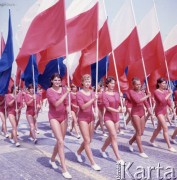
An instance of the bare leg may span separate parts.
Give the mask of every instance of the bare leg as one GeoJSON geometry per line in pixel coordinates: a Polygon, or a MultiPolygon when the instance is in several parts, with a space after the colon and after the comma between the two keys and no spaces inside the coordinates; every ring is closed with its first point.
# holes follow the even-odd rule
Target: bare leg
{"type": "Polygon", "coordinates": [[[54,148],[51,160],[54,161],[57,154],[57,152],[58,152],[62,168],[62,171],[65,172],[67,171],[66,163],[65,162],[64,145],[64,139],[66,132],[67,125],[67,121],[66,120],[61,123],[61,124],[55,119],[51,119],[50,122],[51,127],[55,137],[57,141],[57,142],[54,148]]]}
{"type": "Polygon", "coordinates": [[[93,160],[93,155],[91,150],[90,145],[92,139],[94,127],[94,121],[90,122],[90,124],[88,124],[88,123],[84,121],[80,121],[79,124],[80,130],[84,140],[77,152],[78,154],[82,154],[80,153],[84,150],[82,149],[85,149],[88,159],[89,158],[91,165],[94,165],[95,163],[94,158],[93,160]]]}

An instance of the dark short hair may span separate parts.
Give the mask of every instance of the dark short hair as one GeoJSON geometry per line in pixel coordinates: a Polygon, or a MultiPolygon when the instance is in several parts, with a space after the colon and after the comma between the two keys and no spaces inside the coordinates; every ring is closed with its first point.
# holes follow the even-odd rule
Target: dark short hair
{"type": "Polygon", "coordinates": [[[53,85],[53,83],[51,81],[55,79],[56,77],[60,79],[61,79],[62,82],[62,77],[59,75],[61,74],[55,73],[51,76],[50,80],[50,84],[51,82],[50,87],[54,86],[53,85]]]}
{"type": "Polygon", "coordinates": [[[29,90],[30,89],[34,89],[34,88],[33,84],[29,84],[27,89],[29,90]]]}
{"type": "Polygon", "coordinates": [[[166,80],[165,79],[161,77],[162,78],[157,79],[156,88],[157,90],[159,88],[159,84],[160,84],[165,81],[166,83],[166,80]]]}
{"type": "Polygon", "coordinates": [[[114,80],[115,81],[116,81],[114,77],[110,76],[106,79],[106,83],[105,81],[106,85],[106,88],[110,82],[114,80]]]}

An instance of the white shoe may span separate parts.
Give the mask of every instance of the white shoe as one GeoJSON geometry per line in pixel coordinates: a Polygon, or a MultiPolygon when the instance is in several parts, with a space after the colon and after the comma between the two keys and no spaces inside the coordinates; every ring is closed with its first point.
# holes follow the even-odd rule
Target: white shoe
{"type": "Polygon", "coordinates": [[[10,139],[10,142],[13,144],[15,144],[15,141],[12,139],[10,139]]]}
{"type": "Polygon", "coordinates": [[[51,161],[50,159],[49,162],[50,166],[51,165],[53,169],[58,169],[59,168],[56,163],[51,161]]]}
{"type": "Polygon", "coordinates": [[[105,152],[100,149],[100,152],[103,158],[108,158],[107,154],[105,153],[107,152],[105,152]]]}
{"type": "Polygon", "coordinates": [[[65,179],[72,179],[72,177],[68,171],[67,171],[63,173],[62,174],[65,179]]]}
{"type": "Polygon", "coordinates": [[[82,138],[81,137],[78,133],[77,138],[78,139],[82,138]]]}
{"type": "Polygon", "coordinates": [[[36,133],[39,134],[41,133],[37,130],[36,133]]]}
{"type": "Polygon", "coordinates": [[[171,140],[173,144],[177,144],[177,141],[176,140],[171,138],[170,140],[171,140]]]}
{"type": "Polygon", "coordinates": [[[158,145],[154,142],[150,142],[150,144],[154,147],[158,147],[158,145]]]}
{"type": "Polygon", "coordinates": [[[124,160],[121,159],[119,160],[115,163],[122,165],[126,164],[125,163],[124,160]]]}
{"type": "Polygon", "coordinates": [[[101,169],[101,167],[96,164],[95,164],[91,166],[93,170],[94,169],[96,171],[100,171],[101,169]]]}
{"type": "Polygon", "coordinates": [[[175,148],[171,147],[172,148],[168,148],[169,151],[174,152],[176,153],[177,151],[175,148]]]}
{"type": "Polygon", "coordinates": [[[19,141],[18,143],[17,141],[15,144],[16,147],[19,147],[20,145],[19,141]]]}
{"type": "Polygon", "coordinates": [[[125,134],[124,131],[121,130],[119,133],[120,135],[124,135],[125,134]]]}
{"type": "Polygon", "coordinates": [[[4,136],[7,138],[9,138],[9,134],[8,133],[4,136]]]}
{"type": "Polygon", "coordinates": [[[129,148],[130,152],[134,152],[133,146],[129,144],[129,148]]]}
{"type": "Polygon", "coordinates": [[[31,137],[27,138],[31,141],[35,140],[31,137]]]}
{"type": "Polygon", "coordinates": [[[1,133],[1,135],[5,136],[5,134],[2,130],[1,133]]]}
{"type": "Polygon", "coordinates": [[[139,153],[140,156],[144,158],[148,158],[148,156],[143,152],[144,153],[139,153]]]}
{"type": "Polygon", "coordinates": [[[109,137],[108,136],[106,133],[103,133],[104,138],[105,137],[109,137]]]}
{"type": "Polygon", "coordinates": [[[81,157],[81,155],[79,155],[76,151],[75,153],[76,157],[78,162],[80,163],[84,162],[83,161],[81,157]]]}

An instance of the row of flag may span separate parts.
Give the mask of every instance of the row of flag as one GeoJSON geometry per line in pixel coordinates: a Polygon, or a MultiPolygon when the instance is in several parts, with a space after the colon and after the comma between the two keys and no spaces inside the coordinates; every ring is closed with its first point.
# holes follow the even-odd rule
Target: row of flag
{"type": "MultiPolygon", "coordinates": [[[[110,27],[109,26],[105,7],[104,0],[74,0],[65,12],[65,4],[64,0],[38,0],[30,7],[22,20],[20,29],[17,34],[17,38],[20,48],[16,61],[18,66],[18,71],[16,81],[18,82],[20,78],[24,79],[27,86],[32,80],[26,80],[31,78],[30,74],[32,70],[29,69],[34,67],[36,76],[35,82],[41,84],[45,89],[49,86],[49,82],[45,81],[46,75],[48,80],[51,71],[62,72],[63,77],[67,72],[73,83],[80,87],[81,76],[86,73],[92,74],[93,85],[96,85],[96,75],[99,81],[105,76],[114,76],[118,72],[119,79],[121,88],[123,91],[128,89],[132,78],[136,76],[140,78],[143,82],[148,76],[148,83],[152,91],[155,86],[157,78],[163,76],[167,77],[169,72],[170,80],[177,80],[176,62],[177,55],[177,26],[170,32],[163,44],[160,32],[155,5],[137,26],[133,8],[132,0],[126,0],[114,19],[110,27]],[[98,73],[96,67],[98,64],[98,73]],[[167,67],[165,63],[167,61],[167,67]]],[[[5,57],[8,55],[7,50],[10,50],[10,36],[12,42],[12,33],[10,29],[4,52],[1,45],[2,56],[0,60],[0,73],[4,73],[7,70],[11,71],[13,59],[14,59],[12,50],[10,57],[5,57]],[[7,63],[3,59],[8,59],[7,63]]],[[[9,30],[11,26],[9,23],[9,30]]],[[[1,74],[0,78],[4,76],[1,74]]]]}

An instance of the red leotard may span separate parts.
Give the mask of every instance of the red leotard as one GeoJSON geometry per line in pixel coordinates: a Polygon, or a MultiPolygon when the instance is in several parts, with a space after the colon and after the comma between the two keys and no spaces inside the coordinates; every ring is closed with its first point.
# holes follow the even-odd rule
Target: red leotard
{"type": "Polygon", "coordinates": [[[66,108],[68,105],[68,95],[65,99],[58,107],[55,107],[55,105],[56,101],[57,101],[66,93],[66,89],[64,88],[63,87],[61,93],[57,92],[52,88],[48,88],[47,91],[46,96],[48,100],[49,104],[49,110],[48,114],[49,120],[54,119],[55,119],[60,123],[67,119],[67,112],[66,108]]]}
{"type": "Polygon", "coordinates": [[[105,110],[104,109],[103,98],[103,92],[98,92],[98,102],[97,100],[98,105],[98,109],[101,111],[105,110]]]}
{"type": "Polygon", "coordinates": [[[156,102],[155,111],[155,115],[158,116],[160,114],[166,115],[167,113],[167,107],[168,105],[171,106],[171,103],[169,97],[166,101],[165,97],[168,95],[168,91],[164,90],[166,91],[160,92],[159,90],[155,90],[154,93],[154,98],[156,102]]]}
{"type": "Polygon", "coordinates": [[[94,117],[92,109],[93,105],[94,107],[94,102],[89,106],[87,108],[83,109],[81,107],[93,98],[94,98],[94,92],[90,92],[90,95],[87,95],[83,94],[80,90],[79,93],[78,91],[76,95],[77,99],[77,103],[80,108],[78,115],[78,122],[81,121],[86,121],[88,123],[92,122],[93,120],[94,122],[94,117]]]}
{"type": "MultiPolygon", "coordinates": [[[[35,104],[33,97],[33,95],[31,95],[27,93],[26,93],[24,97],[27,107],[26,111],[26,115],[28,115],[35,116],[35,104]],[[27,102],[31,101],[32,98],[33,100],[30,104],[27,105],[27,102]]],[[[40,104],[39,103],[39,98],[36,94],[36,105],[40,104]]]]}
{"type": "MultiPolygon", "coordinates": [[[[13,105],[9,105],[9,104],[13,99],[14,101],[14,95],[12,94],[7,94],[6,97],[7,111],[8,116],[10,114],[11,114],[15,116],[16,116],[16,111],[15,113],[16,106],[15,108],[16,104],[15,106],[15,101],[11,104],[13,105]]],[[[22,107],[22,103],[20,94],[18,94],[17,97],[17,107],[18,109],[22,107]]],[[[19,113],[20,115],[20,110],[19,113]]]]}
{"type": "Polygon", "coordinates": [[[104,119],[105,121],[110,120],[114,122],[115,123],[117,123],[119,120],[119,113],[115,112],[111,112],[107,110],[107,107],[112,107],[110,108],[118,109],[118,108],[120,104],[120,99],[119,94],[115,92],[114,95],[110,95],[105,92],[103,94],[103,103],[106,109],[104,116],[104,119]]]}
{"type": "Polygon", "coordinates": [[[175,90],[174,93],[174,100],[176,111],[176,115],[177,113],[177,90],[175,90]]]}
{"type": "Polygon", "coordinates": [[[5,96],[0,95],[0,102],[4,102],[0,105],[0,113],[1,111],[4,115],[5,113],[5,107],[4,109],[5,105],[5,96]]]}
{"type": "Polygon", "coordinates": [[[72,105],[73,104],[77,106],[77,102],[76,93],[72,93],[72,91],[70,94],[71,98],[71,110],[75,112],[76,114],[78,112],[78,108],[77,108],[73,106],[72,105]]]}
{"type": "Polygon", "coordinates": [[[139,101],[145,96],[145,93],[141,91],[137,92],[133,90],[130,90],[129,93],[132,104],[132,108],[131,113],[132,116],[135,115],[139,116],[140,118],[144,116],[145,114],[144,106],[145,104],[146,108],[149,108],[149,104],[148,104],[147,100],[146,100],[142,102],[139,101]]]}
{"type": "Polygon", "coordinates": [[[132,108],[132,105],[129,93],[129,91],[127,91],[128,92],[125,92],[126,96],[126,100],[125,101],[127,109],[128,108],[132,108]]]}

